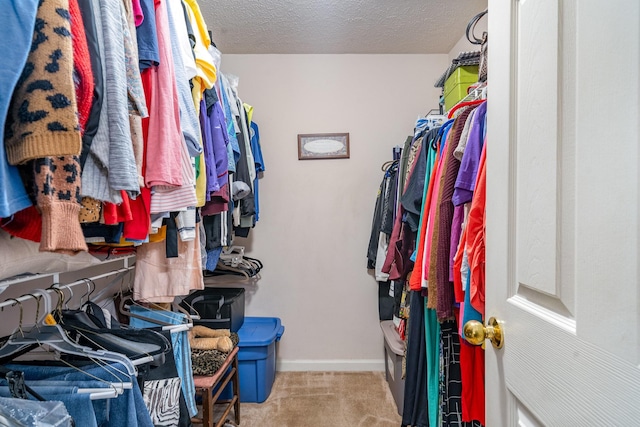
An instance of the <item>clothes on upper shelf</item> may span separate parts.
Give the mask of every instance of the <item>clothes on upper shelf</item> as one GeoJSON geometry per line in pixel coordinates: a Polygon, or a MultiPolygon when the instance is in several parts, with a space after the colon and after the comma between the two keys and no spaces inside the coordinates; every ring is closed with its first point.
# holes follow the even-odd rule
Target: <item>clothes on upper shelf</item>
{"type": "Polygon", "coordinates": [[[424,119],[417,121],[415,134],[406,141],[400,157],[386,170],[378,195],[367,256],[367,267],[375,270],[376,280],[392,280],[392,288],[405,288],[396,319],[401,333],[407,339],[405,398],[403,423],[413,425],[454,426],[478,426],[484,424],[484,354],[482,348],[468,344],[462,337],[460,328],[468,320],[482,320],[484,315],[484,249],[486,184],[485,171],[486,145],[485,135],[487,103],[483,101],[457,109],[455,119],[424,126],[424,119]],[[424,382],[412,378],[417,371],[424,382]]]}
{"type": "Polygon", "coordinates": [[[257,124],[253,120],[253,108],[239,98],[239,78],[220,72],[220,53],[211,43],[208,29],[196,0],[135,0],[113,1],[91,0],[11,0],[9,11],[0,18],[0,33],[13,42],[6,46],[0,82],[0,126],[3,145],[0,151],[0,227],[13,235],[39,242],[41,251],[68,253],[90,250],[94,245],[141,246],[137,258],[148,274],[168,279],[150,295],[143,282],[136,281],[138,296],[163,301],[202,286],[202,266],[216,269],[215,254],[221,246],[230,245],[234,235],[246,236],[259,219],[258,175],[264,168],[257,124]],[[208,228],[206,247],[214,256],[214,263],[201,258],[196,225],[204,218],[224,226],[208,228]],[[168,269],[180,258],[192,272],[184,283],[171,279],[168,269]]]}

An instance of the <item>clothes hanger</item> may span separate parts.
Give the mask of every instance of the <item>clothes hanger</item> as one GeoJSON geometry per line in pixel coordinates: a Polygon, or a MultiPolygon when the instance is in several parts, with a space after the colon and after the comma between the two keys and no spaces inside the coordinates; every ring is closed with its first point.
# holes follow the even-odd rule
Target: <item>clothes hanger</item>
{"type": "Polygon", "coordinates": [[[134,263],[129,266],[122,269],[118,269],[113,271],[118,275],[108,283],[93,297],[94,301],[98,301],[102,302],[105,297],[110,299],[118,295],[122,292],[122,288],[124,281],[131,273],[135,265],[134,263]],[[120,286],[119,290],[115,295],[111,293],[111,288],[118,283],[120,280],[120,286]]]}
{"type": "Polygon", "coordinates": [[[65,309],[69,309],[69,302],[73,299],[74,295],[72,290],[71,287],[64,286],[59,283],[55,283],[50,286],[50,289],[54,290],[57,289],[61,291],[59,292],[62,292],[63,299],[63,303],[58,306],[58,311],[62,311],[63,305],[65,309]],[[65,302],[64,297],[64,289],[68,290],[69,292],[69,297],[65,302]]]}
{"type": "Polygon", "coordinates": [[[390,160],[383,163],[381,169],[383,172],[387,172],[393,165],[393,164],[397,162],[394,160],[390,160]]]}
{"type": "MultiPolygon", "coordinates": [[[[113,329],[102,327],[98,318],[96,323],[88,313],[80,309],[78,310],[67,310],[58,312],[59,323],[65,330],[72,334],[74,339],[81,339],[82,344],[86,345],[96,350],[103,350],[125,355],[131,362],[135,366],[151,362],[156,363],[163,360],[167,348],[169,344],[165,338],[155,336],[140,340],[139,337],[127,336],[123,330],[118,328],[113,329]]],[[[90,282],[85,282],[89,287],[86,296],[91,294],[90,282]]]]}
{"type": "MultiPolygon", "coordinates": [[[[135,318],[161,326],[163,331],[168,331],[172,333],[176,333],[184,331],[187,331],[193,327],[193,323],[176,324],[144,316],[130,311],[130,306],[126,304],[126,298],[121,298],[119,308],[120,313],[131,318],[135,318]]],[[[144,306],[133,300],[132,301],[133,305],[144,310],[153,310],[144,306]]],[[[153,312],[163,314],[162,310],[172,313],[168,310],[163,309],[155,310],[153,312]]],[[[171,318],[167,315],[165,315],[169,321],[171,318]]],[[[189,315],[187,318],[192,319],[189,315]]]]}
{"type": "MultiPolygon", "coordinates": [[[[23,325],[23,311],[22,304],[16,299],[9,299],[20,305],[20,312],[19,325],[0,349],[0,360],[12,358],[34,349],[45,345],[62,354],[74,355],[86,358],[121,363],[126,369],[129,376],[137,376],[137,371],[131,360],[121,354],[104,350],[93,350],[88,347],[81,346],[70,340],[63,328],[57,324],[43,324],[39,321],[25,329],[23,325]]],[[[46,310],[49,315],[51,307],[49,298],[45,291],[41,291],[46,302],[46,310]]],[[[52,316],[44,316],[50,322],[55,322],[52,316]]]]}
{"type": "MultiPolygon", "coordinates": [[[[95,400],[115,397],[122,393],[126,387],[122,381],[115,385],[92,375],[76,367],[61,359],[59,360],[75,369],[88,375],[108,385],[109,389],[78,389],[76,393],[89,393],[90,400],[95,400]]],[[[24,383],[24,376],[21,371],[18,377],[14,376],[11,378],[7,376],[8,385],[13,390],[12,394],[16,391],[24,390],[23,398],[27,398],[26,393],[27,391],[39,400],[46,400],[24,383]]],[[[38,324],[40,320],[41,301],[44,300],[47,307],[51,307],[50,299],[46,290],[37,290],[32,293],[22,295],[31,297],[35,299],[37,305],[35,319],[34,323],[40,332],[38,324]]],[[[22,303],[17,299],[10,299],[16,302],[11,306],[19,305],[20,311],[19,329],[24,336],[22,331],[23,311],[22,303]]],[[[59,303],[61,306],[64,295],[59,289],[55,289],[59,294],[59,303]]],[[[50,314],[45,309],[45,317],[50,314]]],[[[129,382],[128,386],[130,389],[133,385],[129,382]]],[[[97,360],[95,360],[90,357],[90,359],[99,364],[97,360]]],[[[14,374],[20,371],[13,371],[14,374]]]]}
{"type": "Polygon", "coordinates": [[[263,264],[259,259],[255,258],[249,257],[245,255],[244,257],[245,261],[246,261],[252,264],[257,271],[259,273],[263,267],[263,264]]]}
{"type": "Polygon", "coordinates": [[[89,298],[91,294],[95,291],[96,287],[96,285],[94,281],[88,278],[79,279],[83,281],[87,284],[87,293],[83,294],[80,298],[80,307],[81,305],[89,303],[90,299],[89,298]],[[83,303],[82,301],[86,296],[87,300],[83,303]]]}
{"type": "Polygon", "coordinates": [[[242,262],[244,255],[245,248],[242,246],[229,246],[223,248],[219,258],[223,263],[227,265],[231,265],[232,267],[236,267],[242,262]]]}
{"type": "Polygon", "coordinates": [[[477,105],[487,101],[483,99],[476,99],[478,100],[474,100],[461,102],[457,104],[449,111],[448,116],[449,119],[453,118],[456,111],[464,107],[476,105],[477,105]]]}
{"type": "Polygon", "coordinates": [[[201,318],[199,314],[193,315],[195,314],[190,313],[184,308],[178,304],[175,303],[175,300],[172,304],[172,307],[176,310],[186,315],[188,319],[190,319],[192,324],[193,324],[193,320],[200,320],[201,318]]]}
{"type": "Polygon", "coordinates": [[[120,363],[125,367],[129,376],[137,376],[137,371],[132,361],[122,354],[103,350],[93,350],[88,347],[80,346],[69,339],[65,332],[58,324],[54,325],[41,325],[25,331],[21,325],[19,328],[20,336],[14,333],[0,350],[0,359],[10,358],[15,355],[20,355],[24,353],[24,350],[35,345],[42,347],[44,344],[62,354],[74,355],[86,358],[120,363]]]}
{"type": "MultiPolygon", "coordinates": [[[[175,321],[175,313],[155,303],[148,301],[142,300],[151,306],[149,307],[144,306],[134,301],[135,305],[143,309],[165,317],[168,321],[169,325],[162,326],[162,331],[169,331],[172,333],[176,333],[190,330],[193,326],[193,323],[191,315],[183,309],[179,307],[181,312],[186,315],[185,320],[189,320],[187,323],[177,324],[171,322],[175,321]],[[170,315],[164,313],[172,313],[170,315]]],[[[153,318],[149,320],[154,321],[153,318]]]]}
{"type": "Polygon", "coordinates": [[[202,318],[198,311],[190,303],[183,299],[182,300],[178,305],[174,299],[173,306],[173,307],[184,313],[188,316],[193,320],[198,320],[202,319],[202,318]],[[189,311],[184,308],[183,308],[181,304],[184,304],[190,308],[188,309],[193,311],[191,312],[189,311]]]}
{"type": "Polygon", "coordinates": [[[467,26],[465,34],[467,39],[471,44],[478,45],[482,44],[484,38],[477,38],[474,33],[475,28],[480,19],[488,13],[488,8],[473,17],[469,22],[467,26]]]}
{"type": "Polygon", "coordinates": [[[251,278],[248,273],[244,269],[236,268],[227,265],[220,261],[219,261],[216,269],[212,272],[214,276],[221,274],[232,274],[243,277],[242,281],[247,281],[251,278]]]}
{"type": "MultiPolygon", "coordinates": [[[[90,393],[91,400],[95,400],[100,399],[114,397],[121,394],[127,389],[132,389],[132,382],[124,382],[109,369],[112,369],[127,377],[129,374],[113,366],[91,357],[88,358],[114,376],[120,382],[116,383],[110,383],[60,359],[61,362],[99,381],[106,383],[110,388],[109,390],[101,389],[94,392],[92,389],[78,389],[78,393],[90,393]]],[[[36,327],[40,321],[39,315],[41,298],[45,300],[45,315],[43,319],[46,322],[55,322],[55,319],[46,317],[51,316],[50,309],[61,311],[65,296],[61,289],[54,286],[43,290],[37,290],[30,294],[25,295],[35,298],[37,303],[35,321],[36,327]],[[58,294],[58,301],[55,309],[53,309],[47,290],[52,290],[58,294]],[[39,298],[33,294],[37,294],[41,297],[39,298]]],[[[22,326],[22,310],[21,308],[20,319],[20,329],[22,326]]]]}

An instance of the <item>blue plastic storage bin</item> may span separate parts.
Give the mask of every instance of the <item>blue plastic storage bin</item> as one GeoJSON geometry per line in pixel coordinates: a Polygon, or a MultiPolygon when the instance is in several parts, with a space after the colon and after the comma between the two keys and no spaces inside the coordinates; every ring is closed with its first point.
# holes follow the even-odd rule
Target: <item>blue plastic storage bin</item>
{"type": "MultiPolygon", "coordinates": [[[[240,401],[250,403],[262,403],[269,397],[275,377],[276,367],[276,342],[280,340],[285,330],[280,318],[266,317],[245,317],[243,326],[237,332],[239,336],[238,353],[240,389],[240,401]]],[[[232,397],[231,384],[221,393],[222,398],[228,398],[232,397]]]]}

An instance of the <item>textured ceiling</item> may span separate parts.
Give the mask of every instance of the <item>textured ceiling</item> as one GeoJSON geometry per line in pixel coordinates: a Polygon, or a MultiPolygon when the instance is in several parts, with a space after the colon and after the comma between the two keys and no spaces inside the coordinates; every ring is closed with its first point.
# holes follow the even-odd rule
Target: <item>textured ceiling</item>
{"type": "Polygon", "coordinates": [[[487,7],[487,0],[200,0],[199,4],[215,42],[223,53],[247,54],[360,53],[447,53],[463,35],[467,24],[474,15],[487,7]]]}

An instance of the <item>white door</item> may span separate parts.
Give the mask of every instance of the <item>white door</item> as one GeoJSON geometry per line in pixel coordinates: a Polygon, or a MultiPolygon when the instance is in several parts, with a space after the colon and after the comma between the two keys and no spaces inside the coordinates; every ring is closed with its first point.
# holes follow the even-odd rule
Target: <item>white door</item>
{"type": "Polygon", "coordinates": [[[639,127],[640,1],[634,0],[489,0],[489,102],[488,106],[486,314],[503,322],[504,346],[501,351],[486,343],[487,426],[640,426],[640,330],[639,127]]]}

